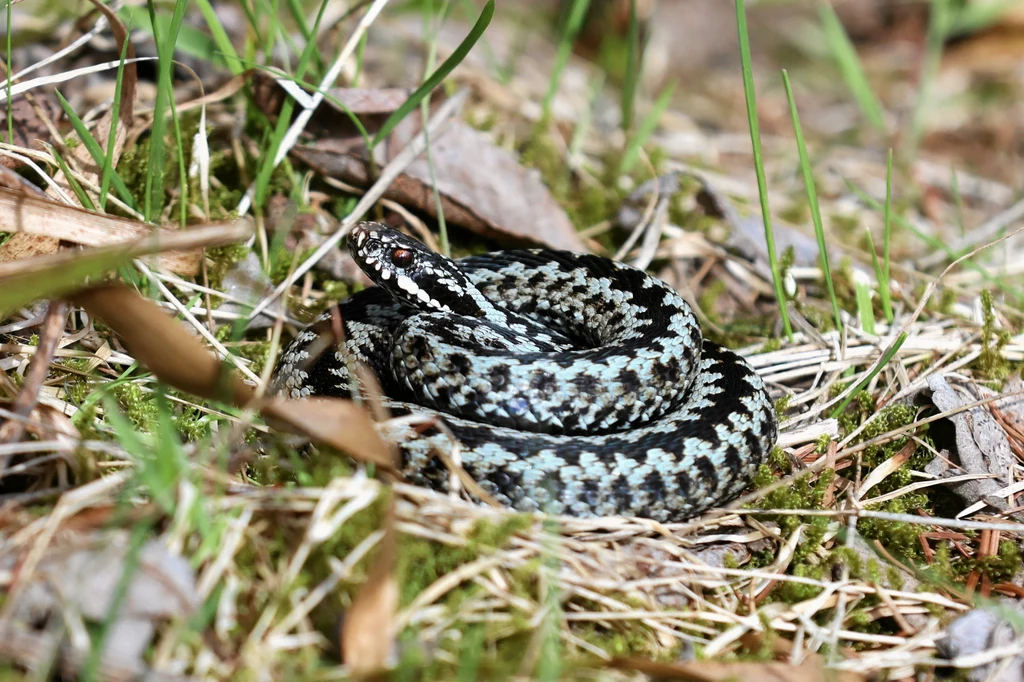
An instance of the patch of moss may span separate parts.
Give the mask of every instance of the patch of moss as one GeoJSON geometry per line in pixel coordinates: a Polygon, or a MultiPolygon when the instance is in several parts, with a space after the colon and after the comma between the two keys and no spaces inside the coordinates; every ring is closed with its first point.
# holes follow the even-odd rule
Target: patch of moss
{"type": "Polygon", "coordinates": [[[156,424],[158,405],[152,393],[144,391],[138,384],[126,381],[113,389],[113,394],[125,415],[139,431],[151,432],[156,424]]]}
{"type": "Polygon", "coordinates": [[[985,373],[989,378],[1001,381],[1007,378],[1011,371],[1008,361],[1001,353],[1011,337],[1009,330],[995,329],[996,322],[992,294],[988,289],[981,291],[981,300],[983,316],[983,322],[981,340],[982,345],[980,355],[977,361],[977,367],[985,373]]]}
{"type": "MultiPolygon", "coordinates": [[[[782,581],[768,597],[768,601],[788,603],[792,604],[814,598],[821,593],[822,588],[817,586],[789,581],[782,581]]],[[[796,563],[792,570],[792,576],[824,581],[828,578],[825,567],[808,563],[796,563]]]]}
{"type": "Polygon", "coordinates": [[[988,575],[993,582],[1003,582],[1012,580],[1016,572],[1020,569],[1021,563],[1020,550],[1016,542],[1009,541],[1002,541],[999,545],[999,549],[997,555],[974,560],[969,563],[972,569],[988,575]]]}
{"type": "MultiPolygon", "coordinates": [[[[833,470],[825,470],[815,480],[812,473],[799,477],[791,485],[780,488],[769,493],[757,503],[758,507],[768,509],[821,509],[824,496],[836,474],[833,470]]],[[[824,533],[828,520],[824,517],[808,517],[779,514],[765,514],[762,518],[777,522],[783,535],[790,535],[801,524],[807,524],[806,534],[796,555],[803,556],[808,552],[814,551],[816,543],[824,533]]],[[[775,475],[770,466],[764,464],[760,469],[753,484],[754,489],[764,487],[775,481],[775,475]]],[[[790,467],[787,459],[783,471],[787,471],[790,467]]]]}
{"type": "Polygon", "coordinates": [[[185,441],[194,442],[207,437],[211,434],[211,421],[210,416],[198,408],[187,406],[182,406],[175,410],[173,421],[175,428],[185,441]]]}
{"type": "MultiPolygon", "coordinates": [[[[912,405],[899,404],[887,406],[877,412],[865,426],[857,442],[868,441],[887,433],[914,423],[917,418],[918,410],[912,405]]],[[[902,449],[910,436],[900,436],[890,441],[870,446],[865,449],[861,457],[866,466],[873,467],[888,459],[902,449]]],[[[932,457],[928,452],[918,449],[907,462],[909,468],[922,469],[932,457]]],[[[874,406],[874,400],[868,396],[862,402],[865,409],[870,413],[874,406]]]]}
{"type": "Polygon", "coordinates": [[[786,394],[776,400],[774,406],[777,415],[784,415],[788,409],[793,397],[792,395],[786,394]]]}
{"type": "Polygon", "coordinates": [[[827,434],[822,434],[817,440],[815,446],[815,452],[819,454],[824,454],[827,450],[832,440],[831,436],[827,434]]]}
{"type": "MultiPolygon", "coordinates": [[[[399,549],[399,571],[401,587],[401,604],[407,604],[424,589],[446,574],[478,558],[482,555],[501,547],[516,533],[525,530],[534,522],[528,515],[510,515],[497,524],[487,521],[480,521],[468,535],[466,545],[459,547],[453,547],[425,539],[409,537],[403,539],[399,549]]],[[[474,584],[463,584],[448,594],[444,601],[455,610],[458,603],[478,589],[474,584]]],[[[537,576],[533,572],[531,581],[537,576]]]]}
{"type": "MultiPolygon", "coordinates": [[[[651,178],[650,168],[646,165],[637,165],[629,172],[626,183],[622,181],[620,170],[623,154],[622,150],[613,150],[598,159],[598,182],[579,182],[573,169],[566,165],[560,147],[554,144],[546,127],[538,125],[527,138],[519,151],[521,164],[539,171],[542,179],[554,198],[565,210],[569,218],[578,229],[591,226],[606,220],[612,219],[632,189],[651,178]]],[[[664,152],[656,147],[648,150],[648,157],[656,175],[660,174],[665,158],[664,152]]],[[[609,234],[602,239],[612,239],[609,234]]]]}
{"type": "Polygon", "coordinates": [[[795,305],[798,311],[817,329],[823,332],[834,331],[835,327],[834,317],[831,308],[826,308],[814,305],[804,302],[796,301],[795,305]]]}
{"type": "MultiPolygon", "coordinates": [[[[920,525],[875,518],[868,518],[858,521],[857,529],[866,540],[878,540],[888,552],[898,559],[914,563],[922,561],[924,557],[919,538],[922,531],[920,525]]],[[[909,493],[900,497],[878,505],[867,505],[870,510],[898,514],[916,514],[918,508],[927,508],[931,506],[927,496],[919,493],[909,493]]],[[[896,476],[908,468],[903,466],[889,478],[896,476]]],[[[889,483],[888,479],[882,483],[889,483]]]]}
{"type": "Polygon", "coordinates": [[[251,361],[250,369],[256,374],[260,375],[265,367],[268,360],[268,354],[270,350],[270,345],[269,341],[247,341],[229,345],[229,349],[233,354],[251,361]]]}
{"type": "Polygon", "coordinates": [[[573,628],[573,633],[583,640],[592,644],[612,656],[620,657],[633,656],[642,656],[655,659],[671,659],[671,652],[664,649],[657,641],[650,630],[636,622],[623,622],[607,628],[594,623],[585,623],[573,628]]]}
{"type": "MultiPolygon", "coordinates": [[[[85,374],[89,364],[89,358],[70,358],[55,362],[53,366],[57,368],[63,365],[78,372],[65,374],[60,384],[68,401],[75,406],[81,406],[87,403],[87,399],[100,383],[92,376],[85,374]]],[[[75,413],[71,418],[73,423],[85,439],[99,436],[100,432],[96,429],[97,409],[95,404],[75,413]]]]}
{"type": "Polygon", "coordinates": [[[243,244],[232,244],[224,246],[206,249],[206,257],[208,261],[207,272],[210,288],[221,289],[224,277],[230,268],[247,257],[251,249],[243,244]]]}

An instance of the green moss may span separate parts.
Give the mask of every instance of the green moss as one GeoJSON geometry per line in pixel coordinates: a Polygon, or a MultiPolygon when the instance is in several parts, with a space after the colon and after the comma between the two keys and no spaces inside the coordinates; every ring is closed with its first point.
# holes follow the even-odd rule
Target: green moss
{"type": "Polygon", "coordinates": [[[800,301],[796,301],[795,305],[798,311],[817,329],[823,332],[834,331],[835,327],[834,317],[830,308],[827,309],[823,307],[814,305],[800,301]]]}
{"type": "Polygon", "coordinates": [[[1019,547],[1014,541],[1001,541],[997,555],[974,560],[972,568],[988,576],[994,582],[1003,582],[1012,580],[1016,572],[1020,569],[1021,559],[1019,547]]]}
{"type": "Polygon", "coordinates": [[[815,449],[816,453],[820,454],[824,454],[828,449],[832,441],[831,436],[827,434],[823,434],[817,439],[815,449]]]}
{"type": "Polygon", "coordinates": [[[113,389],[113,394],[125,415],[139,431],[150,432],[156,423],[158,405],[152,394],[143,390],[137,383],[125,382],[113,389]]]}
{"type": "Polygon", "coordinates": [[[270,256],[270,261],[271,265],[269,275],[270,280],[276,285],[284,281],[291,272],[293,265],[301,264],[316,252],[316,247],[310,247],[301,251],[296,254],[285,248],[283,244],[278,244],[273,250],[270,256]]]}
{"type": "Polygon", "coordinates": [[[271,348],[269,341],[248,341],[230,344],[229,349],[233,354],[251,361],[252,364],[250,368],[255,374],[260,375],[265,367],[268,360],[268,354],[271,348]]]}
{"type": "MultiPolygon", "coordinates": [[[[919,538],[922,531],[920,525],[880,519],[871,518],[859,520],[857,529],[866,540],[878,540],[887,551],[898,559],[912,563],[920,562],[924,558],[919,538]]],[[[917,508],[927,508],[931,506],[926,495],[911,493],[879,505],[867,505],[870,510],[899,514],[917,513],[917,508]]]]}
{"type": "MultiPolygon", "coordinates": [[[[887,433],[914,423],[917,418],[918,410],[912,405],[899,404],[887,406],[875,414],[866,425],[857,442],[868,441],[887,433]]],[[[864,450],[862,460],[866,466],[873,467],[899,452],[908,441],[909,436],[900,436],[888,442],[873,445],[864,450]]],[[[911,468],[921,470],[932,458],[929,453],[918,450],[908,461],[907,465],[911,468]]],[[[875,402],[868,397],[862,401],[865,410],[870,414],[875,402]]]]}
{"type": "MultiPolygon", "coordinates": [[[[792,484],[770,492],[756,505],[760,508],[771,509],[821,509],[822,500],[832,481],[835,474],[833,470],[825,470],[815,480],[812,473],[799,477],[792,484]]],[[[814,538],[820,539],[827,524],[827,519],[823,517],[808,517],[779,514],[768,514],[762,517],[777,522],[783,535],[788,535],[796,530],[797,526],[805,523],[810,527],[800,545],[806,550],[797,549],[798,555],[814,550],[814,538]]],[[[765,487],[776,479],[770,467],[763,465],[755,479],[754,488],[765,487]]],[[[784,471],[790,468],[787,460],[784,471]]]]}
{"type": "MultiPolygon", "coordinates": [[[[497,524],[487,521],[480,521],[468,535],[466,546],[454,547],[428,540],[414,537],[403,538],[399,552],[399,570],[401,590],[401,604],[407,604],[424,589],[448,573],[504,545],[515,533],[525,530],[534,522],[528,515],[510,515],[497,524]]],[[[468,582],[449,593],[445,601],[457,613],[457,604],[479,588],[468,582]]],[[[536,578],[536,573],[532,573],[531,581],[536,578]]]]}
{"type": "Polygon", "coordinates": [[[252,249],[242,244],[233,244],[220,247],[214,247],[206,250],[206,257],[208,261],[207,274],[210,288],[221,289],[224,277],[230,268],[247,257],[252,249]]]}
{"type": "Polygon", "coordinates": [[[173,420],[175,428],[186,442],[195,442],[209,436],[211,432],[211,421],[210,416],[201,410],[194,407],[183,406],[176,410],[173,420]]]}
{"type": "Polygon", "coordinates": [[[996,322],[992,295],[989,290],[982,290],[981,295],[983,322],[981,340],[982,346],[977,365],[989,378],[1001,381],[1007,378],[1011,372],[1008,361],[1001,353],[1011,337],[1009,331],[996,329],[996,322]]]}
{"type": "MultiPolygon", "coordinates": [[[[613,218],[633,188],[650,179],[650,169],[645,165],[636,167],[627,177],[625,183],[619,172],[622,159],[622,150],[612,150],[597,159],[596,170],[597,182],[580,182],[572,168],[566,165],[560,146],[554,144],[546,127],[538,125],[520,148],[520,161],[524,166],[538,170],[543,181],[557,202],[562,206],[577,229],[588,227],[613,218]]],[[[659,149],[648,149],[648,155],[656,174],[660,174],[666,155],[659,149]]]]}
{"type": "MultiPolygon", "coordinates": [[[[783,581],[768,597],[769,601],[779,601],[792,604],[810,599],[820,595],[822,587],[788,581],[783,581]]],[[[806,563],[798,563],[793,567],[792,576],[825,581],[828,577],[823,566],[806,563]]]]}
{"type": "Polygon", "coordinates": [[[643,656],[656,659],[666,659],[671,657],[671,652],[664,649],[657,641],[652,632],[637,622],[616,623],[613,627],[605,627],[592,623],[586,623],[573,628],[573,632],[583,640],[594,645],[612,656],[620,657],[633,656],[643,656]]]}

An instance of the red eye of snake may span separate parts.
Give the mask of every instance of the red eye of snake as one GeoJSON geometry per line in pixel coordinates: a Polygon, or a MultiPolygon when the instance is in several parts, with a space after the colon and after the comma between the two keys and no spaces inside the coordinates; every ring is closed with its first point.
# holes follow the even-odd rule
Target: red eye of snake
{"type": "Polygon", "coordinates": [[[397,267],[408,267],[413,262],[413,254],[411,250],[401,248],[397,248],[391,254],[391,263],[397,267]]]}

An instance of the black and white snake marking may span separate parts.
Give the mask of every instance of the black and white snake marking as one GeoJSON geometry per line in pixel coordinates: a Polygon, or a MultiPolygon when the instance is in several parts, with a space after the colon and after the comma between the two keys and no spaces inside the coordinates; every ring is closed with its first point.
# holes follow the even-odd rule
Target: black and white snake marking
{"type": "MultiPolygon", "coordinates": [[[[275,387],[293,397],[352,395],[352,361],[363,361],[376,373],[393,412],[440,415],[461,443],[461,465],[496,499],[517,509],[576,515],[638,515],[661,521],[682,520],[735,497],[749,482],[777,439],[776,415],[760,378],[740,356],[702,339],[691,308],[670,286],[640,270],[598,256],[550,250],[503,251],[451,261],[389,227],[364,222],[353,229],[347,242],[354,259],[379,286],[367,289],[338,304],[346,339],[342,346],[312,358],[308,348],[318,339],[317,323],[299,334],[285,351],[275,373],[275,387]]],[[[446,490],[450,474],[433,453],[435,448],[451,449],[450,439],[436,430],[421,434],[399,426],[404,473],[411,482],[446,490]]]]}

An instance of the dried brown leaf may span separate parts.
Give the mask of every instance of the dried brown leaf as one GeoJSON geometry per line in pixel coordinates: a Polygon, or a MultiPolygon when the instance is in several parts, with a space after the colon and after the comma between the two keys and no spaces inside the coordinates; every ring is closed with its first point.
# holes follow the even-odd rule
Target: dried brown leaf
{"type": "MultiPolygon", "coordinates": [[[[447,222],[470,230],[490,239],[546,245],[555,248],[582,251],[586,248],[568,217],[541,181],[538,173],[522,167],[511,153],[494,145],[483,134],[460,122],[454,120],[431,143],[429,162],[425,155],[417,159],[391,185],[383,196],[429,215],[437,216],[437,206],[434,199],[431,164],[441,198],[441,208],[447,222]]],[[[360,151],[350,151],[351,144],[346,140],[337,145],[322,141],[311,147],[295,147],[293,155],[322,174],[356,185],[365,186],[372,180],[373,167],[360,151]]],[[[388,149],[398,149],[419,130],[408,124],[401,124],[387,144],[388,149]]]]}
{"type": "Polygon", "coordinates": [[[60,244],[59,240],[44,236],[16,231],[0,248],[0,264],[26,260],[39,257],[45,257],[56,253],[60,244]]]}
{"type": "Polygon", "coordinates": [[[252,398],[255,392],[236,377],[174,318],[155,304],[122,285],[107,285],[81,291],[69,297],[72,301],[103,321],[122,337],[126,345],[138,360],[152,371],[165,383],[192,394],[213,399],[220,399],[236,405],[246,405],[252,398]]]}
{"type": "MultiPolygon", "coordinates": [[[[247,407],[255,397],[255,391],[239,379],[232,370],[214,356],[174,318],[152,302],[121,285],[109,285],[82,291],[70,297],[74,302],[101,319],[120,335],[136,359],[169,385],[197,396],[225,401],[239,407],[247,407]]],[[[360,461],[373,463],[391,472],[396,470],[394,453],[381,439],[367,413],[351,401],[336,399],[314,399],[294,400],[268,399],[255,405],[267,419],[276,420],[281,427],[345,451],[360,461]]]]}
{"type": "MultiPolygon", "coordinates": [[[[316,138],[328,138],[334,141],[344,138],[360,143],[364,140],[359,130],[352,122],[348,112],[356,115],[371,135],[378,130],[388,116],[404,103],[412,92],[410,88],[333,88],[328,91],[328,97],[316,111],[306,127],[306,133],[316,138]]],[[[264,72],[256,72],[251,77],[253,98],[260,110],[270,117],[276,117],[283,103],[289,96],[274,77],[264,72]]]]}
{"type": "Polygon", "coordinates": [[[395,624],[399,601],[399,592],[396,575],[397,561],[397,532],[395,526],[395,514],[392,506],[385,520],[384,535],[381,539],[378,552],[369,570],[367,578],[346,614],[341,629],[339,645],[343,661],[354,675],[366,675],[384,669],[394,657],[395,645],[395,624]]]}
{"type": "MultiPolygon", "coordinates": [[[[27,98],[19,98],[11,102],[10,115],[13,120],[14,145],[30,149],[41,149],[40,141],[47,142],[51,140],[50,130],[40,115],[47,116],[52,120],[58,119],[62,112],[55,98],[45,93],[38,93],[33,96],[34,101],[30,102],[27,98]]],[[[23,166],[22,162],[9,156],[0,156],[0,165],[13,169],[23,166]]],[[[6,107],[0,107],[0,130],[7,130],[7,114],[6,107]]]]}
{"type": "MultiPolygon", "coordinates": [[[[513,155],[470,126],[455,120],[431,140],[430,154],[419,157],[391,185],[383,196],[429,215],[437,216],[434,188],[435,179],[446,221],[493,239],[538,244],[579,251],[587,250],[570,220],[541,181],[538,172],[524,168],[513,155]]],[[[312,145],[294,148],[291,153],[321,174],[353,185],[367,186],[373,181],[375,172],[403,149],[421,131],[421,121],[417,116],[408,116],[385,142],[374,149],[374,161],[369,160],[362,135],[350,121],[350,114],[331,102],[325,102],[307,128],[317,141],[312,145]]],[[[408,95],[405,89],[334,89],[329,95],[358,117],[371,136],[408,95]]],[[[271,78],[254,76],[256,98],[267,115],[275,115],[285,94],[271,78]]]]}
{"type": "Polygon", "coordinates": [[[381,438],[367,412],[359,406],[349,400],[322,398],[310,398],[298,400],[271,399],[260,404],[260,411],[269,420],[277,420],[291,432],[300,433],[313,439],[349,453],[354,459],[366,463],[372,463],[392,473],[397,471],[395,452],[381,438]]]}

